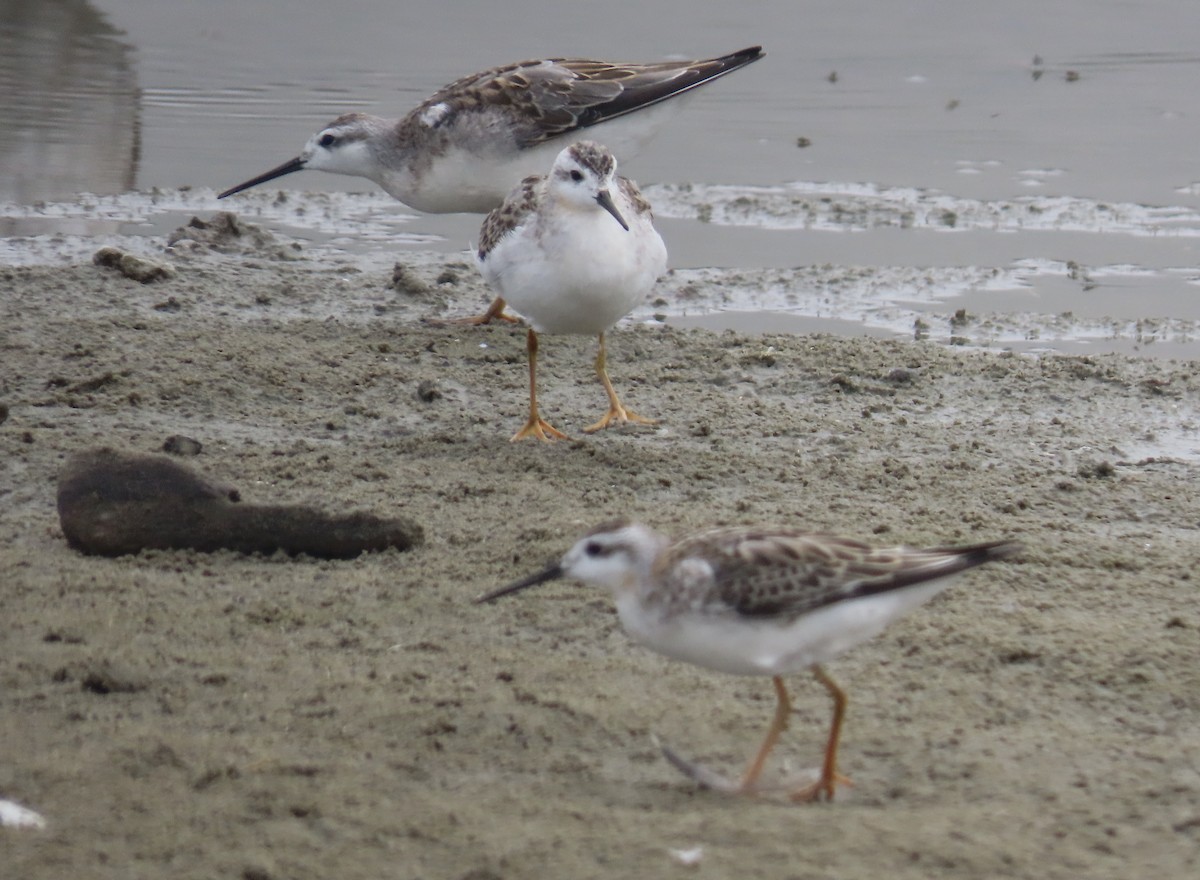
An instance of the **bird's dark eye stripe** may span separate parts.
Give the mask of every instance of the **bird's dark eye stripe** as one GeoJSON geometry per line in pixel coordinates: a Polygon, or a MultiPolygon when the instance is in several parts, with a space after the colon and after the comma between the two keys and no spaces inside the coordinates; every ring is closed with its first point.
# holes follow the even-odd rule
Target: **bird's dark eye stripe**
{"type": "Polygon", "coordinates": [[[593,557],[609,556],[612,552],[612,548],[607,546],[600,542],[594,541],[590,541],[585,546],[585,551],[588,556],[593,557]]]}

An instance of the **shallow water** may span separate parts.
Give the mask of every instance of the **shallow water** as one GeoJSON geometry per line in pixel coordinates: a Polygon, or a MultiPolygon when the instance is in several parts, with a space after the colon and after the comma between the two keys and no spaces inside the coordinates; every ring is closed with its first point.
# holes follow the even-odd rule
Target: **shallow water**
{"type": "MultiPolygon", "coordinates": [[[[702,91],[646,151],[622,168],[649,187],[676,267],[783,267],[826,264],[945,272],[968,265],[1022,280],[1016,287],[939,285],[934,307],[946,313],[1028,313],[1041,322],[1070,313],[1053,345],[1060,350],[1146,350],[1135,336],[1099,339],[1093,329],[1111,319],[1197,319],[1198,175],[1191,146],[1200,140],[1200,117],[1193,108],[1200,6],[1177,2],[872,3],[867,2],[751,3],[736,7],[615,0],[585,21],[544,0],[491,5],[474,2],[327,2],[163,4],[145,0],[45,4],[0,0],[0,223],[7,261],[49,259],[73,250],[60,236],[154,235],[187,219],[167,199],[148,212],[145,196],[114,200],[104,213],[78,208],[78,192],[106,195],[194,186],[187,212],[229,209],[270,219],[277,230],[306,240],[313,224],[280,217],[269,206],[277,190],[347,192],[371,190],[367,181],[306,172],[273,182],[264,192],[217,203],[212,194],[294,155],[311,132],[340,112],[356,109],[398,116],[438,86],[466,72],[516,58],[550,54],[639,59],[710,55],[762,42],[767,59],[702,91]]],[[[477,216],[416,216],[377,194],[343,213],[341,235],[320,233],[356,254],[385,263],[402,247],[460,251],[477,235],[477,216]],[[362,213],[387,222],[357,226],[362,213]]],[[[791,319],[843,320],[872,329],[897,329],[868,315],[813,313],[793,305],[791,319]]],[[[1183,324],[1172,330],[1171,354],[1200,355],[1196,333],[1183,324]]],[[[747,300],[722,306],[741,313],[760,306],[747,300]]],[[[703,318],[711,326],[734,326],[720,315],[703,318]]]]}

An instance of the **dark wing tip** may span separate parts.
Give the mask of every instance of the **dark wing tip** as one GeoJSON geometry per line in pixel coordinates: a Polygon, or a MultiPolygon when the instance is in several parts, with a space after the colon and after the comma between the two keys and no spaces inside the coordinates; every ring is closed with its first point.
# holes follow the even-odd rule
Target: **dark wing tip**
{"type": "Polygon", "coordinates": [[[965,565],[970,567],[992,561],[1008,558],[1022,552],[1024,548],[1020,542],[1010,539],[1004,539],[996,541],[975,545],[957,548],[952,548],[962,555],[965,565]]]}
{"type": "Polygon", "coordinates": [[[854,594],[865,595],[879,593],[949,577],[987,563],[1008,558],[1022,551],[1023,546],[1015,540],[1004,539],[980,544],[937,547],[916,551],[918,558],[912,565],[899,567],[890,578],[864,583],[854,594]],[[930,561],[930,556],[941,556],[940,561],[930,561]]]}
{"type": "Polygon", "coordinates": [[[755,45],[729,54],[726,58],[732,62],[736,62],[740,65],[751,63],[765,57],[765,53],[760,45],[755,45]]]}
{"type": "Polygon", "coordinates": [[[729,54],[692,63],[682,70],[665,77],[653,77],[647,81],[630,85],[614,98],[584,109],[578,113],[572,130],[596,125],[689,92],[738,70],[762,58],[764,54],[760,46],[752,46],[729,54]]]}

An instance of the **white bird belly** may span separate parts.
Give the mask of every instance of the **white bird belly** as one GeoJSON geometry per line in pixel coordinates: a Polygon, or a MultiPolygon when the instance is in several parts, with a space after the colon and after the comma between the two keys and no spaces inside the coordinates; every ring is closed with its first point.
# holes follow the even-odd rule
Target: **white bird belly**
{"type": "Polygon", "coordinates": [[[627,232],[606,211],[571,216],[561,230],[539,228],[532,224],[514,231],[512,237],[494,250],[482,267],[486,279],[515,310],[526,318],[537,332],[552,334],[594,334],[606,331],[645,299],[665,267],[665,247],[656,231],[646,224],[627,232]]]}
{"type": "Polygon", "coordinates": [[[433,158],[430,164],[422,166],[416,175],[406,170],[386,171],[378,182],[391,195],[414,209],[429,213],[487,213],[500,205],[516,183],[527,176],[544,171],[555,155],[555,151],[543,148],[514,152],[509,155],[480,156],[477,152],[452,147],[445,152],[433,158]]]}
{"type": "Polygon", "coordinates": [[[618,601],[618,611],[625,629],[634,640],[666,656],[725,673],[739,675],[788,675],[831,660],[845,651],[879,634],[888,624],[934,596],[948,585],[947,579],[830,605],[788,622],[778,618],[741,617],[732,611],[722,614],[691,612],[666,616],[643,610],[634,596],[624,597],[618,601]]]}

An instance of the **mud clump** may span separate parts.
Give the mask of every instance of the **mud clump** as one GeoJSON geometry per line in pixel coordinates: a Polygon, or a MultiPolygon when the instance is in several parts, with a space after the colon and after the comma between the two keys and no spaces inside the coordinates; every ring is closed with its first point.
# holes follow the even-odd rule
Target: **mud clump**
{"type": "Polygon", "coordinates": [[[169,267],[121,250],[115,247],[107,246],[97,251],[93,257],[93,263],[98,266],[115,269],[127,278],[143,284],[167,280],[174,277],[174,271],[169,267]]]}
{"type": "Polygon", "coordinates": [[[406,550],[423,543],[422,527],[405,518],[383,518],[360,512],[339,516],[307,506],[241,504],[239,491],[208,479],[166,457],[133,454],[102,448],[81,452],[68,461],[58,482],[57,503],[61,526],[70,546],[86,554],[113,557],[137,553],[144,549],[192,549],[208,552],[224,549],[245,553],[272,553],[280,549],[290,555],[305,554],[320,558],[352,558],[366,551],[406,550]]]}
{"type": "Polygon", "coordinates": [[[174,230],[167,238],[167,247],[174,253],[203,252],[250,255],[271,259],[288,261],[300,259],[302,246],[297,242],[285,243],[272,233],[260,226],[240,220],[234,212],[216,212],[209,220],[194,215],[187,224],[174,230]]]}

